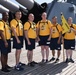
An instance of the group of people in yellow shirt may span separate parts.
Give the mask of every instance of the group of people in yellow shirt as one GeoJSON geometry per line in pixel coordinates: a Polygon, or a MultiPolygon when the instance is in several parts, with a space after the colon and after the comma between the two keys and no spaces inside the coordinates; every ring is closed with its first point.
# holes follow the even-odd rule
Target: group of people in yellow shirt
{"type": "Polygon", "coordinates": [[[23,69],[22,65],[26,65],[24,64],[19,61],[20,59],[21,49],[23,46],[23,41],[25,38],[25,45],[27,52],[28,66],[30,66],[34,67],[37,63],[33,61],[33,49],[35,49],[35,42],[38,42],[40,47],[41,47],[42,61],[41,61],[42,63],[47,62],[48,62],[49,52],[49,47],[51,51],[52,49],[52,59],[51,57],[50,61],[54,61],[54,59],[56,64],[59,60],[61,47],[61,42],[64,43],[64,47],[66,50],[66,61],[65,61],[66,63],[70,62],[74,63],[74,60],[72,58],[72,50],[76,49],[75,48],[75,41],[76,25],[74,24],[72,24],[72,19],[70,16],[68,19],[68,24],[70,25],[70,29],[68,33],[67,31],[63,36],[62,33],[63,29],[62,29],[61,25],[57,23],[57,18],[55,15],[52,19],[52,24],[50,20],[47,20],[47,13],[45,12],[43,12],[41,16],[42,20],[37,23],[37,24],[33,22],[34,20],[34,16],[31,12],[28,16],[28,20],[23,26],[21,21],[22,20],[20,20],[22,16],[21,11],[16,11],[15,14],[15,19],[14,19],[9,23],[8,24],[8,19],[9,17],[7,12],[3,13],[2,14],[2,20],[0,22],[0,43],[1,59],[2,68],[1,70],[5,72],[10,72],[9,68],[11,67],[7,65],[8,57],[8,53],[12,52],[11,51],[11,34],[12,32],[13,44],[13,48],[17,49],[16,50],[15,55],[16,60],[16,64],[14,68],[14,69],[19,71],[23,70],[23,69]],[[57,50],[57,58],[55,58],[55,50],[57,50]],[[45,57],[46,55],[46,59],[45,57]]]}

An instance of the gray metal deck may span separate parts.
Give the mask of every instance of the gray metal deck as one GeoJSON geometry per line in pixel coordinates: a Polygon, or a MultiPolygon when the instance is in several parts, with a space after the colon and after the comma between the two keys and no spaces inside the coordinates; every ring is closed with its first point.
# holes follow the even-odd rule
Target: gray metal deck
{"type": "MultiPolygon", "coordinates": [[[[12,68],[11,72],[7,73],[5,73],[1,71],[0,70],[0,75],[76,75],[76,55],[76,51],[73,51],[73,58],[75,62],[75,63],[68,63],[68,64],[63,62],[63,53],[61,50],[60,62],[59,63],[49,62],[45,64],[38,64],[34,67],[31,67],[27,66],[27,56],[26,55],[27,51],[25,49],[24,51],[24,47],[21,54],[21,62],[22,62],[26,64],[24,67],[24,71],[16,71],[13,69],[12,68]]],[[[36,49],[34,51],[34,57],[33,55],[34,59],[33,60],[37,62],[40,62],[41,60],[41,56],[40,47],[36,47],[36,49]]],[[[13,67],[15,64],[15,50],[13,49],[11,53],[10,52],[9,57],[8,64],[13,67]]],[[[51,58],[51,52],[50,50],[49,59],[51,58]]],[[[1,69],[1,65],[0,63],[0,67],[1,69]]]]}

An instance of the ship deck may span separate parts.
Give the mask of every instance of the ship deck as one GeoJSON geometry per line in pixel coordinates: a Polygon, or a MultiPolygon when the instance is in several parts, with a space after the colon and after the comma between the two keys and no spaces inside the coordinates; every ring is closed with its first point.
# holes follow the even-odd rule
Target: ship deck
{"type": "MultiPolygon", "coordinates": [[[[0,75],[76,75],[76,50],[73,51],[73,58],[75,62],[73,63],[69,63],[71,62],[67,63],[64,63],[63,58],[63,50],[61,50],[61,53],[60,60],[58,63],[50,62],[41,64],[43,63],[40,63],[35,65],[35,67],[31,67],[27,66],[27,62],[28,64],[27,59],[27,50],[24,49],[26,48],[23,48],[20,59],[20,61],[26,64],[24,67],[23,65],[24,69],[23,71],[17,71],[12,68],[11,71],[9,73],[5,73],[1,71],[0,70],[0,75]]],[[[34,54],[33,59],[34,61],[39,62],[41,61],[41,51],[40,47],[36,47],[35,51],[34,49],[34,54]]],[[[15,49],[12,49],[12,51],[9,55],[8,62],[8,64],[12,67],[15,65],[15,49]]],[[[51,53],[51,49],[50,51],[49,57],[49,61],[52,56],[51,53]]],[[[0,63],[0,67],[1,69],[1,65],[0,63]]],[[[57,55],[57,52],[56,53],[57,55]]]]}

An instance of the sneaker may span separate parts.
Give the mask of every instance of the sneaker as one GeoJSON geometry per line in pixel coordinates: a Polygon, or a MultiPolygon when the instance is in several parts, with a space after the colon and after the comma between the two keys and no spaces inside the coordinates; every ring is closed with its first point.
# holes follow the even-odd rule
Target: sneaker
{"type": "Polygon", "coordinates": [[[9,72],[11,71],[6,68],[2,68],[1,71],[5,72],[9,72]]]}
{"type": "Polygon", "coordinates": [[[34,64],[39,64],[37,62],[33,61],[31,62],[34,64]]]}
{"type": "Polygon", "coordinates": [[[59,61],[58,57],[55,62],[55,63],[59,62],[59,61]]]}
{"type": "Polygon", "coordinates": [[[33,67],[35,66],[33,62],[29,63],[28,62],[28,66],[33,67]]]}
{"type": "Polygon", "coordinates": [[[50,60],[50,61],[54,61],[55,59],[53,56],[50,60]]]}
{"type": "Polygon", "coordinates": [[[74,63],[73,59],[71,58],[70,57],[69,62],[74,63]]]}
{"type": "Polygon", "coordinates": [[[25,69],[20,66],[15,66],[15,68],[14,69],[18,71],[21,71],[25,69]]]}
{"type": "Polygon", "coordinates": [[[66,63],[68,63],[69,62],[68,57],[65,62],[66,63]]]}
{"type": "Polygon", "coordinates": [[[25,64],[20,62],[19,63],[20,66],[25,66],[25,64]]]}

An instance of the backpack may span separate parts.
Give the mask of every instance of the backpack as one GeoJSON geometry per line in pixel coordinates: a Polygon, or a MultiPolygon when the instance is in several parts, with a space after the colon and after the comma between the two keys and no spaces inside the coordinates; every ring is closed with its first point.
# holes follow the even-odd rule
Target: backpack
{"type": "Polygon", "coordinates": [[[59,30],[57,26],[59,25],[57,23],[56,28],[59,33],[59,30]]]}
{"type": "MultiPolygon", "coordinates": [[[[28,21],[26,21],[30,24],[29,31],[31,27],[31,23],[28,21]]],[[[34,25],[35,25],[34,21],[33,24],[34,25]]]]}
{"type": "MultiPolygon", "coordinates": [[[[15,27],[18,27],[19,23],[17,19],[15,19],[17,23],[17,26],[15,27]]],[[[19,22],[22,24],[22,21],[19,22]]]]}
{"type": "Polygon", "coordinates": [[[46,24],[44,23],[48,24],[48,20],[45,22],[43,22],[39,21],[39,28],[40,26],[41,23],[46,24]]]}
{"type": "Polygon", "coordinates": [[[39,26],[40,24],[41,23],[47,23],[48,25],[48,20],[45,22],[43,22],[39,21],[39,26]]]}
{"type": "Polygon", "coordinates": [[[55,25],[57,26],[55,26],[59,34],[58,24],[55,25]]]}
{"type": "MultiPolygon", "coordinates": [[[[23,24],[22,23],[22,21],[18,22],[18,21],[19,20],[15,19],[17,23],[16,28],[18,27],[18,32],[20,32],[19,29],[19,23],[23,24]]],[[[20,33],[19,34],[20,36],[20,33]]]]}

